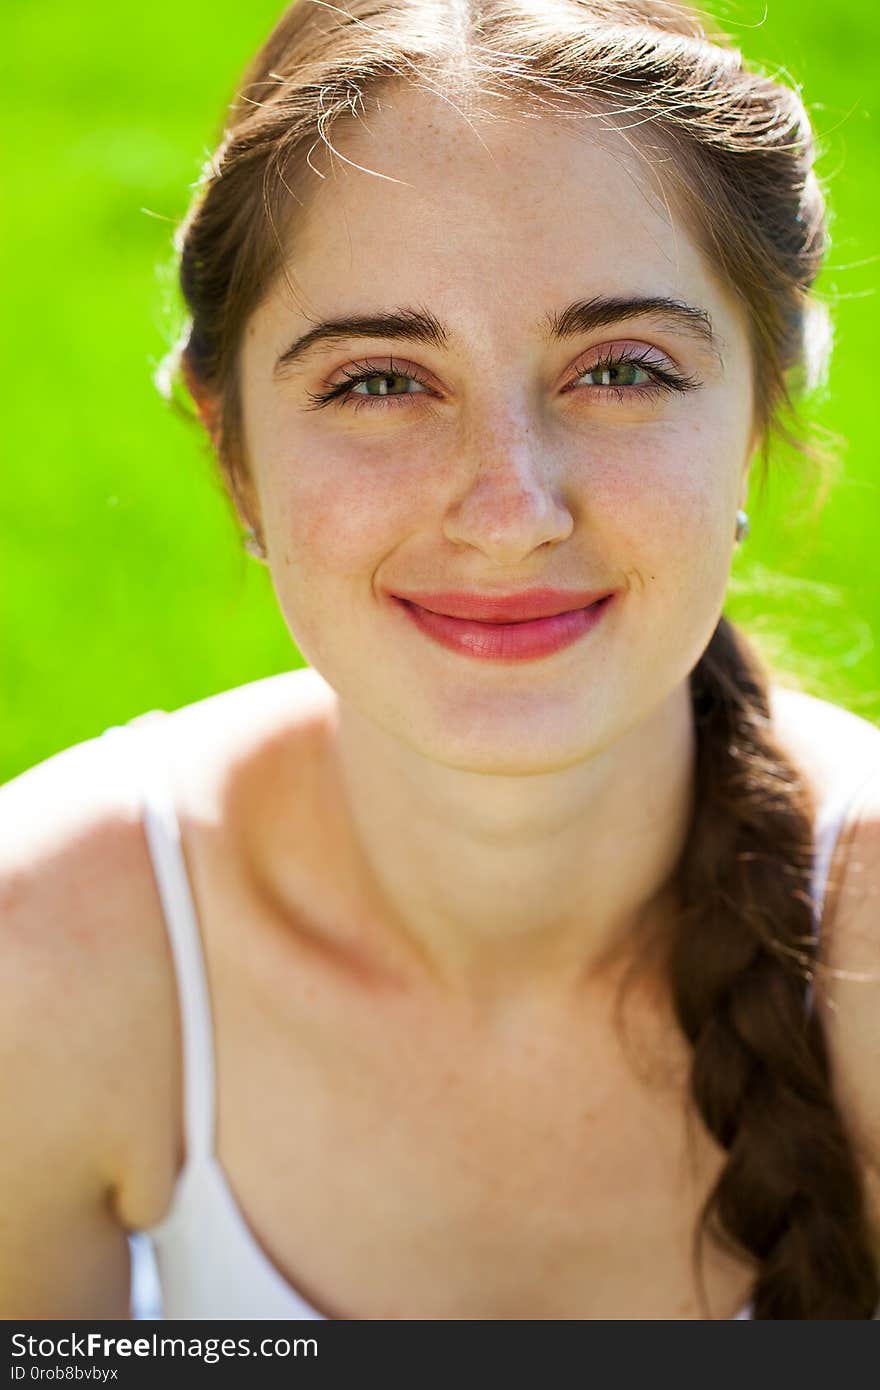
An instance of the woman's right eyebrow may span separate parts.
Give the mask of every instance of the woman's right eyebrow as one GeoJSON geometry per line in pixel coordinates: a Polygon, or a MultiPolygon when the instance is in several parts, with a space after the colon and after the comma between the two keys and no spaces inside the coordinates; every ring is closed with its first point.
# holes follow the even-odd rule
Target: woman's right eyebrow
{"type": "MultiPolygon", "coordinates": [[[[674,333],[683,333],[714,353],[722,365],[721,344],[706,310],[667,296],[597,296],[590,299],[574,301],[561,312],[548,315],[543,324],[545,342],[560,341],[589,333],[598,328],[638,318],[649,318],[655,325],[674,333]]],[[[319,322],[289,345],[278,358],[273,369],[273,377],[280,377],[312,351],[329,351],[352,339],[380,338],[427,344],[445,350],[454,342],[455,334],[426,308],[403,306],[387,311],[333,317],[319,322]]]]}

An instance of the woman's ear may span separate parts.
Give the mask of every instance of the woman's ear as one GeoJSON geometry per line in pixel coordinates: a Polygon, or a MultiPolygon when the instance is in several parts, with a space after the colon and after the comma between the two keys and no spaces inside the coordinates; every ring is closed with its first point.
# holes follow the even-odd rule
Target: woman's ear
{"type": "MultiPolygon", "coordinates": [[[[220,402],[216,395],[210,392],[198,378],[184,355],[181,359],[181,369],[188,391],[195,404],[202,423],[211,440],[215,452],[220,459],[221,426],[221,413],[220,402]]],[[[251,479],[247,473],[243,475],[236,466],[227,460],[221,462],[221,468],[227,480],[234,506],[244,526],[254,526],[260,536],[259,508],[251,479]]]]}
{"type": "Polygon", "coordinates": [[[215,448],[219,445],[220,431],[219,423],[220,415],[219,404],[215,396],[210,393],[196,375],[185,355],[181,359],[181,368],[187,389],[196,406],[201,421],[215,448]]]}

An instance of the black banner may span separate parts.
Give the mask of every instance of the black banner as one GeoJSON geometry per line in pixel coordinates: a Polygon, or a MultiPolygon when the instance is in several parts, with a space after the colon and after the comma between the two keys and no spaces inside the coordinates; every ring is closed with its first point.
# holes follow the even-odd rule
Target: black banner
{"type": "MultiPolygon", "coordinates": [[[[221,1378],[246,1387],[341,1385],[378,1377],[379,1382],[418,1385],[426,1375],[468,1383],[503,1374],[543,1387],[591,1385],[610,1377],[617,1386],[674,1371],[678,1383],[718,1373],[719,1336],[724,1343],[724,1375],[752,1372],[767,1350],[752,1343],[758,1324],[746,1322],[738,1333],[736,1321],[640,1322],[635,1333],[631,1323],[566,1321],[252,1321],[41,1321],[3,1323],[6,1368],[0,1369],[0,1390],[3,1386],[58,1385],[132,1387],[155,1387],[165,1377],[192,1387],[221,1385],[221,1378]]],[[[799,1360],[817,1370],[828,1347],[827,1371],[833,1374],[832,1359],[853,1353],[852,1328],[841,1346],[825,1322],[820,1332],[806,1334],[802,1323],[791,1344],[783,1340],[788,1368],[799,1360]]],[[[876,1357],[875,1333],[864,1351],[876,1357]]]]}

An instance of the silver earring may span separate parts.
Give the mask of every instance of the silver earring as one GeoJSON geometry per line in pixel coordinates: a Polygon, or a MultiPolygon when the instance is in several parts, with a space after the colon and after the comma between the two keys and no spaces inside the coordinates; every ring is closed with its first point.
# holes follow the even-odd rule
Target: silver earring
{"type": "Polygon", "coordinates": [[[735,540],[735,544],[740,544],[743,539],[749,534],[749,521],[747,513],[741,509],[737,509],[737,522],[735,540]]]}
{"type": "Polygon", "coordinates": [[[244,549],[252,556],[257,559],[263,561],[266,559],[266,552],[253,527],[249,527],[245,530],[243,542],[244,549]]]}

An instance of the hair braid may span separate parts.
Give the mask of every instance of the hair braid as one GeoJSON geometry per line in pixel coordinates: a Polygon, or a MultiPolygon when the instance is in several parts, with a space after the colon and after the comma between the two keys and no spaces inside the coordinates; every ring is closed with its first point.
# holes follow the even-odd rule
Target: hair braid
{"type": "Polygon", "coordinates": [[[754,1318],[872,1318],[880,1297],[880,1278],[867,1229],[863,1180],[833,1094],[824,1035],[816,1014],[806,1008],[805,983],[814,977],[818,943],[814,936],[811,893],[814,805],[806,783],[772,737],[766,677],[760,659],[742,632],[723,617],[691,678],[697,738],[695,820],[679,870],[681,908],[670,953],[671,996],[677,1020],[693,1048],[690,1093],[708,1130],[729,1155],[703,1206],[695,1238],[698,1262],[702,1236],[710,1230],[726,1245],[748,1253],[760,1263],[753,1291],[754,1318]]]}

